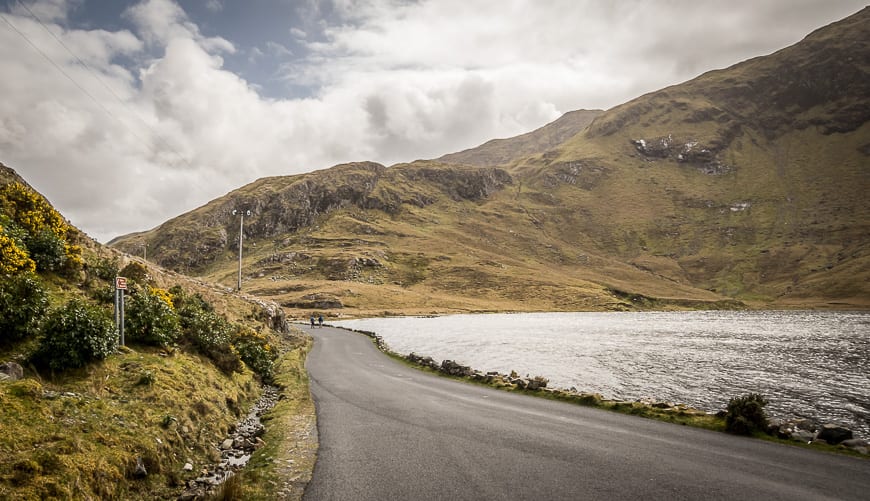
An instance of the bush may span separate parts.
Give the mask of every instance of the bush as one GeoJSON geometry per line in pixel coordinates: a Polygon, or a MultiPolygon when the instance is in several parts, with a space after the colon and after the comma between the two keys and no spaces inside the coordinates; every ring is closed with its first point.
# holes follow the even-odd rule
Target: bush
{"type": "Polygon", "coordinates": [[[186,294],[180,287],[176,286],[169,290],[176,308],[184,338],[195,350],[211,359],[218,368],[227,373],[242,371],[242,364],[238,353],[231,344],[234,330],[232,324],[214,311],[213,307],[198,294],[192,295],[186,294]]]}
{"type": "Polygon", "coordinates": [[[10,225],[3,225],[0,220],[0,273],[8,274],[22,272],[35,271],[36,267],[34,261],[30,258],[22,241],[16,234],[16,232],[10,231],[10,225]]]}
{"type": "Polygon", "coordinates": [[[48,300],[46,292],[42,287],[37,276],[31,273],[9,276],[0,276],[0,344],[21,340],[38,333],[38,327],[48,308],[48,300]]]}
{"type": "Polygon", "coordinates": [[[728,404],[725,418],[726,420],[726,431],[730,433],[745,435],[749,435],[756,431],[764,431],[767,427],[767,419],[763,409],[767,402],[760,394],[749,394],[744,396],[731,398],[728,404]]]}
{"type": "Polygon", "coordinates": [[[135,284],[146,286],[150,281],[150,276],[147,267],[135,261],[133,261],[128,264],[119,272],[119,276],[125,277],[135,284]]]}
{"type": "Polygon", "coordinates": [[[149,288],[130,296],[125,308],[125,333],[131,341],[162,347],[167,347],[175,343],[180,333],[179,318],[171,302],[167,299],[168,293],[164,290],[149,288]]]}
{"type": "Polygon", "coordinates": [[[80,367],[90,362],[104,359],[113,351],[116,341],[114,324],[108,312],[79,299],[73,299],[63,307],[50,313],[46,319],[42,329],[43,335],[40,345],[31,360],[38,365],[56,370],[80,367]]]}
{"type": "Polygon", "coordinates": [[[62,216],[40,195],[21,183],[10,183],[0,187],[0,206],[4,215],[4,227],[12,225],[19,234],[18,239],[23,241],[27,248],[30,256],[41,270],[61,271],[70,273],[79,269],[82,263],[81,248],[68,242],[74,234],[74,229],[68,225],[62,216]]]}
{"type": "Polygon", "coordinates": [[[242,360],[250,369],[259,375],[265,380],[270,380],[273,375],[273,367],[274,361],[277,357],[277,354],[273,347],[268,343],[266,337],[247,327],[242,326],[238,326],[234,343],[242,360]]]}
{"type": "Polygon", "coordinates": [[[31,257],[34,261],[38,271],[58,271],[64,268],[66,261],[66,242],[52,231],[45,229],[35,234],[30,235],[26,242],[27,247],[31,257]]]}
{"type": "Polygon", "coordinates": [[[88,268],[93,274],[98,279],[109,282],[113,282],[115,277],[119,275],[119,262],[117,258],[97,258],[88,268]]]}

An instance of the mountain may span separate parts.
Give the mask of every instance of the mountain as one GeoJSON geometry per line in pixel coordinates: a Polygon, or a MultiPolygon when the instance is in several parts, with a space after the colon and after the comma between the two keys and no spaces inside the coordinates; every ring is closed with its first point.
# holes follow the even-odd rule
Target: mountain
{"type": "Polygon", "coordinates": [[[481,166],[506,165],[526,157],[555,148],[584,129],[598,116],[604,112],[600,110],[578,110],[566,113],[555,121],[531,132],[507,139],[493,139],[477,147],[460,152],[444,155],[436,160],[444,163],[463,164],[481,166]]]}
{"type": "Polygon", "coordinates": [[[640,97],[605,112],[573,112],[534,132],[432,160],[390,166],[361,162],[301,175],[261,179],[149,231],[117,238],[110,244],[133,253],[147,244],[148,256],[165,266],[234,285],[236,279],[238,222],[231,209],[252,210],[245,222],[244,289],[296,308],[342,309],[352,314],[423,313],[453,311],[619,309],[689,307],[810,307],[867,308],[870,304],[870,206],[865,195],[870,184],[870,77],[870,7],[854,15],[814,32],[795,45],[640,97]]]}

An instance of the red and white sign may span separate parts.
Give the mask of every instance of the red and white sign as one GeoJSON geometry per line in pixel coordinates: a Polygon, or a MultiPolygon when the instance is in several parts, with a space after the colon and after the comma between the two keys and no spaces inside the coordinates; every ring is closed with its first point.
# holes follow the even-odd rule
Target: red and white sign
{"type": "Polygon", "coordinates": [[[127,288],[127,279],[124,277],[116,277],[116,289],[121,290],[126,290],[127,288]]]}

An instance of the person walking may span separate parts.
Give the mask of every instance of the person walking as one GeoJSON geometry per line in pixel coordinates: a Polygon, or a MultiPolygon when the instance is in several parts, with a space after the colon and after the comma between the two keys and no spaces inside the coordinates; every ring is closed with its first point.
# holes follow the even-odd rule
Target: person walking
{"type": "Polygon", "coordinates": [[[311,328],[314,328],[315,326],[315,318],[313,314],[312,316],[311,314],[310,319],[311,328]]]}
{"type": "Polygon", "coordinates": [[[323,324],[323,318],[321,314],[318,318],[318,322],[320,327],[322,328],[323,324]]]}

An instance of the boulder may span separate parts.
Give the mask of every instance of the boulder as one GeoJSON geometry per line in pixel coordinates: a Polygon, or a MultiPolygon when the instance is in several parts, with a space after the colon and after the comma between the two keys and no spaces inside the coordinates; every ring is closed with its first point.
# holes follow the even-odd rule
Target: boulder
{"type": "Polygon", "coordinates": [[[847,440],[853,439],[853,434],[852,430],[833,424],[824,424],[820,429],[816,437],[817,439],[824,440],[830,444],[835,445],[847,440]]]}
{"type": "Polygon", "coordinates": [[[796,441],[804,442],[808,443],[814,441],[815,434],[809,431],[804,430],[800,429],[796,429],[790,434],[790,438],[796,441]]]}
{"type": "Polygon", "coordinates": [[[860,439],[848,439],[843,441],[840,445],[841,445],[865,455],[870,454],[870,443],[868,440],[860,439]]]}
{"type": "Polygon", "coordinates": [[[451,360],[444,360],[441,365],[440,370],[445,373],[449,375],[463,377],[467,377],[472,375],[473,371],[470,367],[461,365],[451,360]]]}
{"type": "Polygon", "coordinates": [[[24,373],[22,366],[15,362],[7,362],[0,364],[0,380],[16,381],[22,378],[24,373]]]}

